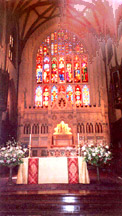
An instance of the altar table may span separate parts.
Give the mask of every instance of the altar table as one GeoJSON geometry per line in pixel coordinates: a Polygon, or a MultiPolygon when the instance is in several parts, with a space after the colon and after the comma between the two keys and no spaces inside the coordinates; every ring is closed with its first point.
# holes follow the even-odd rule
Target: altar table
{"type": "Polygon", "coordinates": [[[17,180],[17,184],[37,184],[56,183],[81,183],[88,184],[90,183],[88,171],[86,162],[85,162],[83,157],[69,157],[71,158],[63,157],[44,157],[36,158],[38,157],[33,157],[31,158],[24,158],[23,160],[23,164],[20,164],[18,171],[17,180]]]}

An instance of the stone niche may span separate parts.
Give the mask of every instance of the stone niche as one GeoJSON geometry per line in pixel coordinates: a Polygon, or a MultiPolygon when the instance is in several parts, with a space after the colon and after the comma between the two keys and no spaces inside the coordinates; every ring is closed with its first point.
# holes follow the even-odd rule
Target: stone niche
{"type": "Polygon", "coordinates": [[[65,135],[61,134],[63,135],[58,134],[60,135],[54,135],[53,138],[53,146],[61,147],[65,147],[72,146],[72,135],[64,134],[65,135]]]}

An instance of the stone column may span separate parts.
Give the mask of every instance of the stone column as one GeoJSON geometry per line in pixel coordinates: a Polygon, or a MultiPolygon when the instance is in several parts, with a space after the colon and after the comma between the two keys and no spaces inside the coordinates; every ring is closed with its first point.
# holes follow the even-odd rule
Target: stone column
{"type": "Polygon", "coordinates": [[[2,130],[1,132],[2,128],[2,111],[0,109],[0,146],[2,143],[1,134],[2,130]]]}

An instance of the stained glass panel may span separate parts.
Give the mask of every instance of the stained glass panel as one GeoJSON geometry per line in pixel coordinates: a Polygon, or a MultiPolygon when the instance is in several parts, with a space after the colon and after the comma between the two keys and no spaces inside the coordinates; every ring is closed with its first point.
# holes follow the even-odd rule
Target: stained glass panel
{"type": "Polygon", "coordinates": [[[54,50],[55,56],[57,54],[58,50],[58,45],[56,44],[54,44],[54,50]]]}
{"type": "Polygon", "coordinates": [[[65,66],[64,57],[59,57],[59,83],[65,83],[65,66]]]}
{"type": "Polygon", "coordinates": [[[46,45],[44,45],[43,48],[43,53],[45,57],[48,53],[48,50],[46,45]]]}
{"type": "Polygon", "coordinates": [[[66,96],[69,102],[70,101],[72,104],[73,102],[73,90],[71,85],[69,85],[66,90],[66,96]]]}
{"type": "Polygon", "coordinates": [[[43,48],[44,47],[40,46],[39,53],[41,56],[43,53],[43,48]]]}
{"type": "Polygon", "coordinates": [[[50,69],[49,71],[50,67],[50,62],[49,57],[45,56],[47,57],[44,57],[43,70],[43,82],[45,83],[49,83],[50,73],[49,74],[50,69]]]}
{"type": "Polygon", "coordinates": [[[42,61],[42,56],[38,54],[37,53],[36,64],[39,65],[42,61]]]}
{"type": "Polygon", "coordinates": [[[51,33],[51,40],[54,41],[54,33],[51,33]]]}
{"type": "Polygon", "coordinates": [[[87,63],[87,57],[86,56],[82,56],[81,66],[82,76],[82,81],[83,83],[88,82],[88,76],[87,63]]]}
{"type": "Polygon", "coordinates": [[[51,46],[51,55],[54,55],[54,43],[52,43],[51,46]]]}
{"type": "Polygon", "coordinates": [[[48,36],[46,41],[48,46],[50,43],[50,36],[48,36]]]}
{"type": "Polygon", "coordinates": [[[59,93],[61,94],[65,94],[65,87],[64,86],[60,86],[59,89],[59,93]]]}
{"type": "Polygon", "coordinates": [[[56,42],[57,39],[57,32],[54,32],[54,38],[56,42]]]}
{"type": "Polygon", "coordinates": [[[74,59],[74,82],[77,83],[81,81],[80,67],[80,61],[79,56],[75,56],[74,59]]]}
{"type": "Polygon", "coordinates": [[[46,107],[48,107],[49,97],[49,88],[46,86],[45,85],[43,92],[43,105],[46,107]]]}
{"type": "Polygon", "coordinates": [[[58,90],[56,86],[53,86],[51,90],[51,101],[52,103],[55,102],[58,97],[58,90]]]}
{"type": "Polygon", "coordinates": [[[83,103],[85,105],[89,105],[90,103],[90,98],[89,89],[85,84],[82,89],[82,93],[83,103]]]}
{"type": "Polygon", "coordinates": [[[57,62],[57,58],[55,57],[52,58],[51,71],[51,79],[52,83],[57,83],[58,81],[58,73],[57,62]]]}
{"type": "Polygon", "coordinates": [[[42,67],[42,56],[38,54],[36,60],[37,65],[36,66],[36,75],[37,83],[42,83],[42,70],[43,72],[42,67]]]}
{"type": "Polygon", "coordinates": [[[37,107],[41,107],[42,105],[42,89],[39,85],[36,89],[35,98],[35,106],[37,107]]]}
{"type": "Polygon", "coordinates": [[[42,64],[39,64],[38,66],[37,64],[36,71],[37,82],[38,84],[42,83],[42,64]]]}
{"type": "Polygon", "coordinates": [[[69,56],[67,56],[66,59],[66,82],[71,83],[73,80],[72,67],[72,58],[69,56]]]}
{"type": "Polygon", "coordinates": [[[76,106],[77,106],[81,105],[81,90],[80,86],[77,85],[75,88],[75,94],[76,106]]]}

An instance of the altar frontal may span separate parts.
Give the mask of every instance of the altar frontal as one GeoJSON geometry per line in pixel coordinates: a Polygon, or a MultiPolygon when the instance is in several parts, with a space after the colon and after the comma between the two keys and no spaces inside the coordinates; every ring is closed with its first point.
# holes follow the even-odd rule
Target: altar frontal
{"type": "Polygon", "coordinates": [[[88,184],[90,183],[88,171],[86,162],[85,162],[83,157],[68,157],[70,158],[64,157],[43,157],[37,158],[39,157],[33,158],[24,158],[23,160],[23,164],[21,164],[18,171],[17,180],[17,184],[37,184],[56,183],[69,183],[73,184],[78,183],[88,184]]]}

